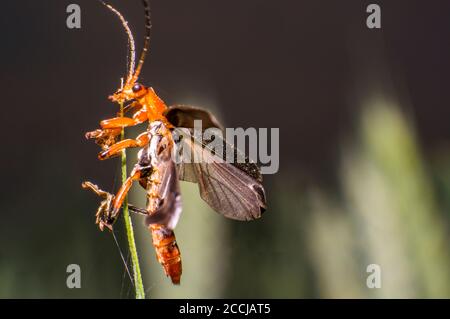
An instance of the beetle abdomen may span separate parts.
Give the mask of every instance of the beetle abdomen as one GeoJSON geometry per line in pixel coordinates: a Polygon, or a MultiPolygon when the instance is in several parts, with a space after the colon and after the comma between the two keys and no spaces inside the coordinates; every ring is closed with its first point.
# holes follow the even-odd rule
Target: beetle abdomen
{"type": "Polygon", "coordinates": [[[173,284],[179,284],[182,272],[181,254],[177,244],[175,235],[173,231],[161,225],[155,224],[149,225],[149,230],[151,231],[153,243],[156,253],[158,262],[162,265],[167,276],[171,278],[173,284]]]}

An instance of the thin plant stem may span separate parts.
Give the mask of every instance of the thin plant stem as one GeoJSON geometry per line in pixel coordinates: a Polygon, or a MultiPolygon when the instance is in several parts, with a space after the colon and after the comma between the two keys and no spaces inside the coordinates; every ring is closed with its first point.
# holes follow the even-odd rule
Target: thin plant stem
{"type": "MultiPolygon", "coordinates": [[[[145,295],[139,263],[138,253],[137,252],[132,221],[129,213],[128,206],[128,198],[126,195],[123,205],[123,215],[127,238],[130,252],[131,256],[131,260],[133,272],[135,292],[136,299],[145,299],[145,295]]],[[[121,155],[121,161],[122,183],[125,183],[127,176],[127,169],[126,152],[124,148],[121,155]]],[[[123,103],[120,103],[121,116],[123,116],[123,103]]],[[[124,128],[122,128],[121,135],[121,140],[125,139],[124,138],[124,128]]]]}

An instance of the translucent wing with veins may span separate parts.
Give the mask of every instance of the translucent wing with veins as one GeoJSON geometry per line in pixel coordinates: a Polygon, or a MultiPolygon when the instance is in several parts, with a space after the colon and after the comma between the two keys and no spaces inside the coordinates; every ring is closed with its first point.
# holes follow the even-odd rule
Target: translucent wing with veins
{"type": "Polygon", "coordinates": [[[239,151],[218,136],[213,137],[215,141],[223,145],[222,155],[218,154],[208,146],[210,141],[202,141],[193,135],[193,120],[200,118],[207,124],[202,128],[221,127],[210,113],[201,109],[184,107],[180,110],[176,106],[167,113],[173,115],[177,122],[172,124],[183,125],[183,128],[174,130],[175,139],[177,143],[178,160],[178,174],[180,180],[198,183],[201,198],[211,206],[217,212],[229,218],[237,220],[250,220],[259,218],[266,208],[266,201],[264,189],[262,185],[262,178],[258,166],[247,158],[239,151]],[[226,161],[226,154],[231,151],[231,164],[226,161]],[[190,158],[184,158],[188,153],[190,158]],[[197,163],[194,159],[201,159],[197,163]]]}

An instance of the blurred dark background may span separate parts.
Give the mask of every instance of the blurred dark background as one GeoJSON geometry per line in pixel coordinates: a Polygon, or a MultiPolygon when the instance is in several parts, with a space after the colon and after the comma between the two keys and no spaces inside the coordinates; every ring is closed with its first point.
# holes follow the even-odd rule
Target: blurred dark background
{"type": "MultiPolygon", "coordinates": [[[[213,110],[227,127],[280,127],[280,171],[264,178],[270,208],[261,220],[245,224],[223,219],[203,204],[194,185],[183,185],[184,213],[176,231],[185,267],[181,287],[172,287],[156,262],[150,238],[139,218],[134,218],[147,297],[281,297],[450,297],[449,217],[450,199],[450,40],[450,3],[446,1],[376,1],[382,9],[382,29],[372,31],[365,26],[367,1],[354,0],[342,1],[263,1],[151,0],[153,30],[150,51],[140,81],[153,87],[167,104],[192,104],[213,110]],[[373,263],[381,265],[383,285],[381,289],[366,288],[366,266],[373,263]]],[[[108,190],[119,186],[118,159],[101,162],[95,158],[99,147],[83,138],[86,131],[97,128],[99,120],[114,116],[118,108],[106,98],[117,89],[126,71],[127,39],[117,18],[96,1],[74,1],[81,6],[81,29],[66,28],[66,8],[72,1],[43,0],[39,1],[3,1],[0,13],[1,50],[2,124],[0,255],[0,297],[130,298],[134,295],[111,234],[99,232],[93,222],[98,199],[81,189],[80,183],[89,178],[108,190]],[[66,288],[67,264],[80,264],[82,273],[82,289],[66,288]]],[[[128,19],[140,50],[144,30],[141,1],[109,1],[128,19]]],[[[123,252],[127,254],[122,225],[116,227],[123,252]]],[[[139,189],[130,196],[133,202],[145,201],[139,189]]]]}

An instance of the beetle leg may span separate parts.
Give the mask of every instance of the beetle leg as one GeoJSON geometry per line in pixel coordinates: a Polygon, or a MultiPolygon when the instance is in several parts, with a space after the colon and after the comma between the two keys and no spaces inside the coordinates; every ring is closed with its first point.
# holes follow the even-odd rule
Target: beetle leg
{"type": "MultiPolygon", "coordinates": [[[[120,135],[122,126],[111,128],[105,128],[99,129],[92,131],[86,133],[85,136],[88,140],[94,138],[96,143],[101,146],[103,150],[109,149],[108,148],[117,142],[117,137],[120,135]]],[[[123,114],[133,109],[134,114],[138,113],[142,105],[137,102],[133,102],[124,107],[123,114]]],[[[120,113],[117,113],[118,117],[115,119],[122,119],[125,117],[120,117],[120,113]]]]}
{"type": "Polygon", "coordinates": [[[104,120],[100,122],[100,125],[102,129],[111,129],[128,127],[137,125],[142,123],[148,120],[148,116],[147,111],[145,108],[143,108],[137,112],[133,115],[133,118],[125,117],[117,117],[109,119],[104,120]]]}
{"type": "Polygon", "coordinates": [[[110,201],[106,200],[105,200],[101,202],[95,216],[96,216],[96,223],[99,227],[101,231],[103,231],[105,226],[109,229],[112,230],[112,224],[107,218],[107,216],[111,206],[111,200],[113,199],[113,195],[110,201]]]}
{"type": "Polygon", "coordinates": [[[82,188],[87,189],[89,189],[99,196],[105,198],[105,199],[111,194],[107,192],[102,190],[96,185],[88,181],[86,181],[82,183],[82,188]]]}
{"type": "Polygon", "coordinates": [[[148,214],[149,214],[147,210],[142,208],[137,207],[131,204],[129,204],[128,207],[131,212],[142,215],[148,216],[148,214]]]}
{"type": "Polygon", "coordinates": [[[110,213],[112,201],[114,200],[114,196],[108,192],[102,190],[96,185],[88,181],[82,183],[82,187],[85,189],[89,189],[104,199],[100,204],[97,210],[96,215],[96,223],[100,229],[102,232],[105,226],[111,230],[112,221],[110,219],[110,213]]]}
{"type": "Polygon", "coordinates": [[[135,147],[142,147],[148,144],[149,139],[148,134],[149,133],[145,132],[141,134],[134,140],[132,139],[126,139],[118,142],[112,145],[108,148],[98,154],[98,158],[101,160],[104,160],[120,154],[121,151],[126,148],[135,147]]]}
{"type": "Polygon", "coordinates": [[[141,173],[142,168],[141,168],[138,163],[133,170],[130,175],[122,185],[118,192],[117,193],[112,204],[111,211],[109,215],[110,220],[111,219],[112,223],[116,220],[118,215],[119,215],[119,211],[122,205],[124,200],[130,189],[134,181],[136,181],[140,179],[141,173]]]}
{"type": "Polygon", "coordinates": [[[92,131],[86,133],[85,136],[88,140],[94,138],[97,145],[98,144],[104,150],[108,149],[109,147],[117,142],[118,137],[121,133],[121,129],[119,128],[115,128],[117,129],[99,129],[92,131]]]}

